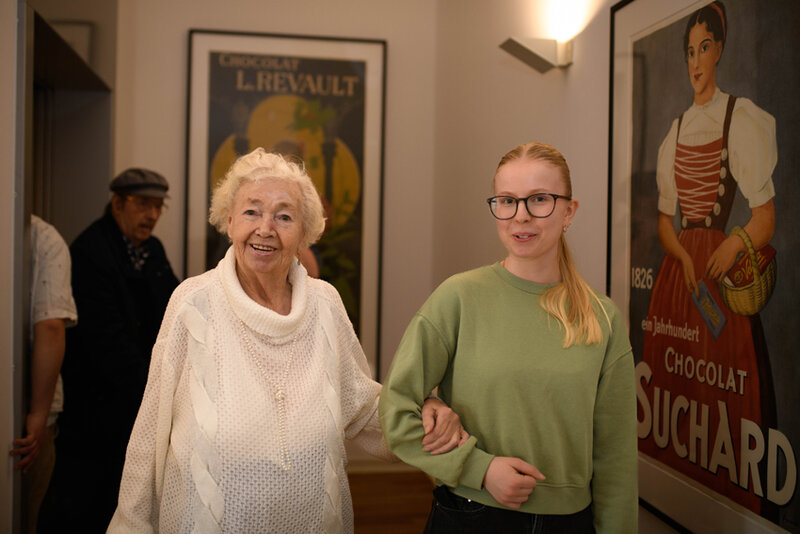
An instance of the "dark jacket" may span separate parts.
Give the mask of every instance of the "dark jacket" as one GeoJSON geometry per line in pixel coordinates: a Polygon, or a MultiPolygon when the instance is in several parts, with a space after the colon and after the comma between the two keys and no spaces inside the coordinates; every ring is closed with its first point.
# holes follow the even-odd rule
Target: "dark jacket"
{"type": "Polygon", "coordinates": [[[146,384],[151,352],[170,296],[179,282],[171,269],[161,242],[153,236],[142,244],[150,251],[141,272],[133,268],[122,233],[109,212],[78,236],[71,246],[73,292],[80,318],[78,325],[69,331],[64,365],[65,419],[70,422],[76,419],[84,431],[93,427],[117,436],[127,442],[146,384]]]}
{"type": "Polygon", "coordinates": [[[71,247],[73,293],[79,313],[78,325],[67,331],[66,352],[62,372],[64,387],[64,410],[58,419],[59,433],[56,442],[58,458],[38,526],[46,532],[104,533],[115,510],[127,444],[146,385],[151,353],[169,298],[178,283],[159,240],[153,236],[142,244],[150,250],[141,272],[134,269],[122,234],[111,214],[107,213],[77,237],[71,247]]]}

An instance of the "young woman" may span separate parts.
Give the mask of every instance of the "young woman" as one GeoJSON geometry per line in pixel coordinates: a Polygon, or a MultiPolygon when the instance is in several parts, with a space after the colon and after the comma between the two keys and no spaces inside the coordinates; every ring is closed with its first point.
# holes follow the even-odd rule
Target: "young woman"
{"type": "Polygon", "coordinates": [[[507,255],[501,262],[456,275],[439,286],[411,321],[396,354],[380,401],[381,425],[395,455],[438,479],[426,532],[637,532],[637,472],[635,388],[633,358],[627,331],[619,311],[609,299],[593,292],[574,268],[564,235],[577,211],[579,203],[572,196],[569,168],[561,154],[551,146],[529,142],[510,151],[501,159],[493,179],[493,196],[487,200],[507,255]],[[429,455],[420,443],[424,430],[419,414],[424,400],[437,385],[439,394],[459,415],[471,437],[460,447],[440,456],[429,455]]]}
{"type": "MultiPolygon", "coordinates": [[[[771,175],[778,158],[774,118],[747,99],[724,94],[716,85],[716,70],[726,42],[728,26],[723,3],[714,1],[692,14],[687,24],[683,43],[693,95],[693,105],[674,121],[659,150],[657,167],[658,199],[658,235],[665,254],[653,287],[647,316],[665,324],[699,326],[699,336],[687,339],[662,335],[645,335],[642,358],[654,371],[650,389],[657,387],[709,407],[708,429],[720,427],[720,402],[726,407],[735,457],[740,459],[739,442],[741,418],[765,427],[774,427],[775,403],[763,329],[757,314],[751,317],[736,314],[727,307],[717,288],[746,246],[740,235],[724,233],[730,222],[741,225],[757,250],[770,242],[775,228],[774,191],[771,175]],[[666,351],[717,365],[726,372],[714,380],[690,380],[664,368],[666,351]],[[693,300],[702,281],[727,320],[719,332],[710,332],[693,300]],[[750,216],[748,221],[729,221],[737,188],[749,202],[750,216]],[[672,221],[680,207],[680,232],[676,234],[672,221]],[[738,382],[730,388],[728,370],[736,370],[738,382]]],[[[686,415],[677,419],[677,447],[666,444],[663,417],[654,422],[654,431],[641,441],[639,449],[757,512],[762,512],[759,496],[737,486],[737,467],[725,461],[719,471],[711,452],[713,434],[705,451],[678,450],[690,442],[690,417],[686,415]]],[[[746,481],[739,481],[746,487],[753,487],[746,481]]]]}

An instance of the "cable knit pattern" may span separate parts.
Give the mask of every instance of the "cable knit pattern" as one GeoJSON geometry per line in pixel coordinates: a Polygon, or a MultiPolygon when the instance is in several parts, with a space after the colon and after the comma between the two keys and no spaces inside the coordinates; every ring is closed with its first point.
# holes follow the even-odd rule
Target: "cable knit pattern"
{"type": "Polygon", "coordinates": [[[352,505],[347,481],[344,439],[355,439],[368,453],[394,460],[381,435],[376,406],[381,386],[370,378],[368,365],[336,290],[325,282],[308,278],[302,266],[294,265],[288,277],[292,287],[292,310],[286,317],[260,306],[245,295],[238,281],[231,250],[214,270],[185,281],[173,294],[154,350],[147,388],[129,445],[117,511],[108,530],[112,532],[315,532],[353,532],[352,505]],[[278,408],[276,387],[286,372],[284,409],[278,408]],[[284,420],[287,461],[282,457],[281,416],[284,420]],[[249,352],[245,334],[253,350],[249,352]]]}
{"type": "Polygon", "coordinates": [[[207,322],[195,306],[184,306],[183,320],[190,334],[188,341],[188,353],[191,367],[190,392],[193,412],[197,427],[194,446],[190,462],[192,476],[199,496],[204,505],[199,520],[201,531],[210,533],[221,532],[220,524],[224,511],[224,500],[219,487],[220,469],[220,459],[214,447],[218,425],[218,414],[215,400],[216,388],[216,370],[213,359],[208,354],[205,337],[208,330],[207,322]]]}
{"type": "MultiPolygon", "coordinates": [[[[329,427],[326,432],[327,436],[327,452],[325,464],[324,480],[326,496],[323,510],[324,526],[325,532],[343,532],[341,521],[341,490],[337,479],[338,473],[341,469],[341,453],[338,448],[344,437],[344,433],[341,420],[341,412],[334,385],[336,381],[326,372],[323,384],[323,396],[329,415],[327,422],[329,427]]],[[[325,331],[327,341],[337,338],[332,330],[333,321],[328,308],[322,308],[320,312],[322,316],[322,324],[325,331]]],[[[335,347],[329,344],[327,350],[334,351],[335,347]]]]}

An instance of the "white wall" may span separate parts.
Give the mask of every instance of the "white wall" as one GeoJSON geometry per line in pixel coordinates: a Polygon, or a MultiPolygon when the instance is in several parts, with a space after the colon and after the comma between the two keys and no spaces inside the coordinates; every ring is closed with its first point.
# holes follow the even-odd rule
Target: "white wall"
{"type": "Polygon", "coordinates": [[[436,141],[434,244],[434,277],[436,284],[451,274],[501,259],[504,252],[498,241],[494,223],[484,199],[491,193],[491,178],[501,156],[516,145],[534,140],[552,144],[564,154],[572,172],[573,194],[580,202],[580,209],[567,238],[583,276],[601,292],[605,291],[608,95],[610,1],[592,0],[555,2],[522,0],[487,2],[480,0],[440,0],[439,24],[437,28],[436,141]],[[555,37],[548,16],[548,8],[570,5],[575,9],[567,14],[574,19],[585,18],[587,26],[574,40],[574,63],[566,69],[553,69],[542,75],[498,47],[508,37],[555,37]]]}
{"type": "MultiPolygon", "coordinates": [[[[605,252],[609,11],[611,0],[574,0],[589,23],[575,40],[575,63],[565,71],[556,69],[542,75],[502,51],[498,45],[509,36],[547,37],[552,30],[547,25],[547,9],[555,4],[542,0],[453,0],[392,2],[384,0],[344,0],[334,3],[242,0],[224,4],[210,0],[120,0],[116,94],[115,169],[135,165],[148,166],[163,172],[171,182],[172,203],[155,232],[163,240],[176,271],[182,272],[186,75],[188,30],[192,28],[386,39],[388,43],[382,325],[382,365],[384,372],[409,319],[434,287],[449,274],[500,259],[502,251],[484,201],[498,157],[516,144],[534,139],[550,142],[563,151],[572,169],[575,194],[583,202],[569,237],[577,262],[589,282],[602,291],[605,287],[605,252]]],[[[575,6],[569,16],[576,19],[575,6]]]]}
{"type": "Polygon", "coordinates": [[[240,0],[226,4],[211,0],[119,0],[115,167],[118,171],[135,164],[160,170],[170,181],[171,208],[164,214],[155,232],[163,241],[175,270],[182,273],[184,171],[188,37],[189,28],[383,39],[388,42],[384,196],[387,200],[384,215],[383,355],[392,353],[404,325],[431,288],[432,249],[430,177],[433,166],[433,115],[435,4],[426,0],[395,2],[368,0],[349,0],[337,2],[240,0]]]}

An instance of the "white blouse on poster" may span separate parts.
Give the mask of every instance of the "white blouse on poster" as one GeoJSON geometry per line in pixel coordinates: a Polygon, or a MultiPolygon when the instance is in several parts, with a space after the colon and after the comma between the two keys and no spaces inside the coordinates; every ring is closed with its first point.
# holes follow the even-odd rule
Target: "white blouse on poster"
{"type": "MultiPolygon", "coordinates": [[[[731,172],[751,208],[761,206],[776,195],[771,176],[777,162],[777,143],[774,117],[746,98],[738,97],[734,105],[729,132],[728,145],[731,172]]],[[[717,88],[711,100],[705,104],[691,106],[684,114],[680,129],[680,143],[689,146],[696,146],[710,143],[722,137],[725,115],[728,103],[728,95],[717,88]]],[[[657,177],[659,195],[658,210],[668,215],[675,215],[678,198],[674,172],[678,119],[675,119],[658,152],[657,177]]]]}

